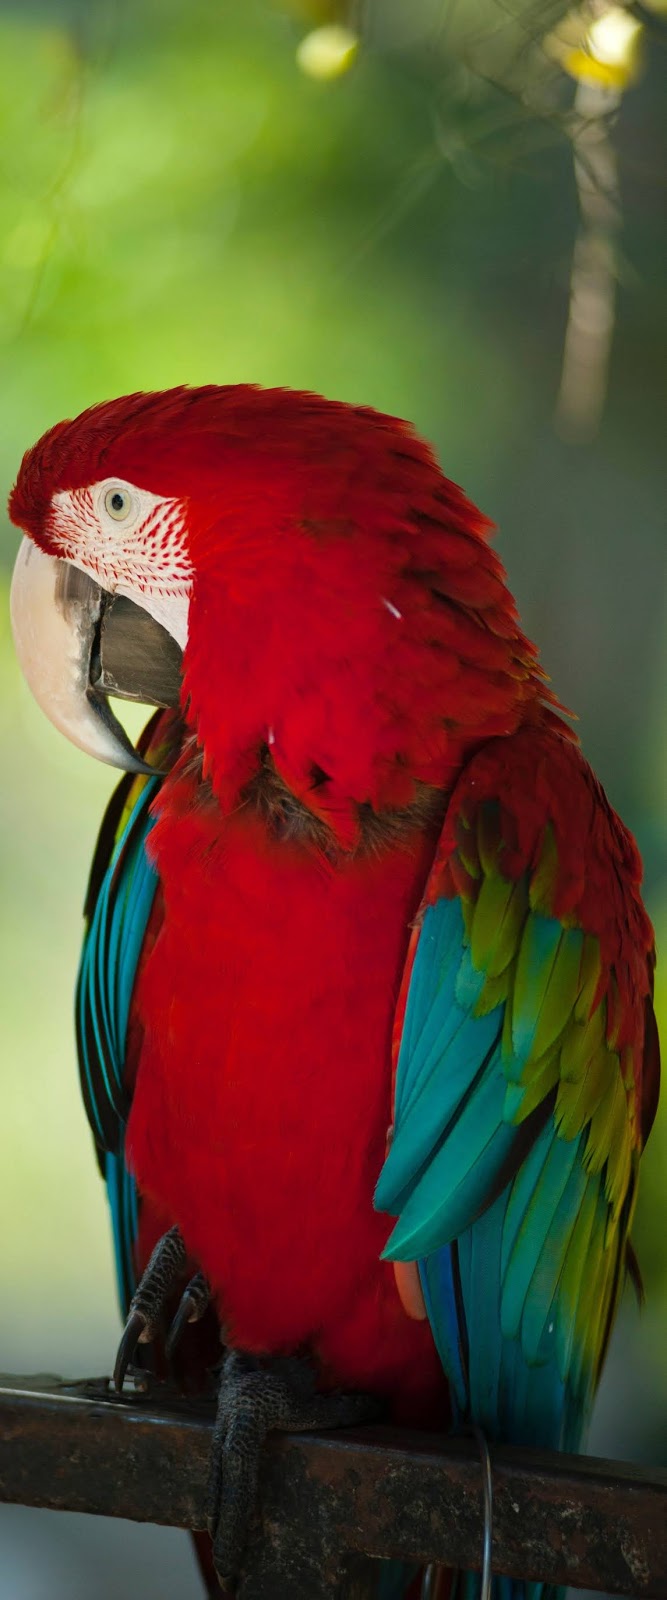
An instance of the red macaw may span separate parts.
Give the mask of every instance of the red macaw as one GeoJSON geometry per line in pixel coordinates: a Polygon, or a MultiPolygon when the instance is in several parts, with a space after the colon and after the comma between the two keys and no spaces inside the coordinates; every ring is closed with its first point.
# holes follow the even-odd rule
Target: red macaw
{"type": "MultiPolygon", "coordinates": [[[[629,1242],[640,1156],[655,1114],[660,1065],[652,1006],[653,936],[641,901],[639,853],[587,764],[523,632],[484,518],[440,470],[430,449],[403,421],[307,394],[214,386],[114,399],[52,428],[25,456],[10,502],[11,517],[25,532],[11,593],[15,638],[27,680],[54,723],[85,749],[128,770],[106,818],[91,882],[77,1008],[83,1092],[109,1189],[123,1299],[129,1318],[118,1361],[118,1382],[138,1342],[153,1339],[165,1300],[194,1272],[177,1317],[177,1332],[213,1303],[226,1349],[209,1518],[218,1573],[227,1581],[243,1556],[236,1483],[250,1496],[257,1462],[239,1475],[232,1424],[244,1404],[255,1432],[364,1415],[355,1392],[382,1400],[395,1420],[427,1427],[474,1421],[489,1439],[576,1449],[584,1433],[622,1286],[634,1263],[629,1242]],[[110,691],[164,708],[135,752],[107,705],[110,691]],[[314,1378],[282,1358],[308,1353],[314,1378]]],[[[547,1600],[554,1588],[493,1578],[495,1600],[547,1600]]],[[[456,1595],[479,1595],[479,1577],[452,1579],[456,1595]]],[[[404,1592],[408,1577],[393,1573],[381,1592],[404,1592]]]]}

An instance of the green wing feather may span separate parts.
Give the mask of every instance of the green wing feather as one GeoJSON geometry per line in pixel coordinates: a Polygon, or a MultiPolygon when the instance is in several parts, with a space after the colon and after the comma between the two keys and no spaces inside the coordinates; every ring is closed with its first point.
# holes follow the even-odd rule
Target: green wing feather
{"type": "MultiPolygon", "coordinates": [[[[428,1309],[441,1353],[461,1406],[501,1437],[573,1446],[577,1442],[596,1386],[625,1269],[628,1233],[635,1203],[638,1163],[646,1128],[637,1112],[644,1044],[643,1009],[651,984],[650,926],[636,911],[631,880],[623,891],[644,940],[635,965],[645,992],[626,1016],[615,971],[578,908],[557,908],[564,863],[554,821],[546,810],[519,869],[510,796],[499,799],[472,782],[451,804],[441,847],[415,933],[399,1013],[404,1016],[396,1073],[393,1139],[376,1192],[376,1205],[398,1219],[384,1254],[392,1260],[419,1260],[428,1309]],[[539,1410],[553,1422],[540,1434],[539,1410]],[[469,1263],[487,1261],[484,1275],[469,1263]],[[468,1350],[466,1372],[459,1351],[468,1350]]],[[[577,751],[575,776],[586,791],[588,813],[596,821],[588,790],[594,782],[577,751]]],[[[606,875],[620,878],[612,851],[606,875]]],[[[625,847],[620,823],[608,835],[625,847]]]]}

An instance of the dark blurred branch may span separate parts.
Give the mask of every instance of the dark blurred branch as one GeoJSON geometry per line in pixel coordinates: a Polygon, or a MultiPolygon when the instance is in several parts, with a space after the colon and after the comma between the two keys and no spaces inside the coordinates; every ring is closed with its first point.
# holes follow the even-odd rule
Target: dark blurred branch
{"type": "MultiPolygon", "coordinates": [[[[466,1567],[478,1566],[482,1543],[482,1474],[476,1442],[377,1428],[339,1435],[274,1437],[267,1446],[261,1488],[262,1528],[251,1550],[241,1594],[244,1600],[318,1600],[369,1593],[371,1567],[366,1558],[383,1556],[466,1567]]],[[[206,1405],[156,1398],[156,1394],[111,1396],[105,1379],[66,1385],[55,1379],[11,1379],[0,1387],[0,1499],[29,1505],[88,1512],[201,1529],[213,1414],[206,1405]]],[[[667,1596],[667,1473],[649,1472],[621,1463],[548,1453],[497,1448],[492,1451],[494,1498],[493,1569],[510,1575],[654,1600],[667,1596]]]]}

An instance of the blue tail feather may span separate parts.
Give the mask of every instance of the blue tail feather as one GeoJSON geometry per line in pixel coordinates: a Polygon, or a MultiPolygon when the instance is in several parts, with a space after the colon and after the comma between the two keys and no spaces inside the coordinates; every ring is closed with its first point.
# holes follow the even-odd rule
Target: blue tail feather
{"type": "MultiPolygon", "coordinates": [[[[452,1384],[462,1424],[473,1416],[491,1443],[510,1441],[528,1446],[563,1448],[563,1428],[574,1421],[553,1350],[549,1359],[536,1366],[527,1362],[520,1339],[503,1337],[498,1329],[502,1280],[503,1240],[507,1235],[509,1190],[505,1192],[462,1234],[454,1247],[445,1247],[420,1262],[420,1272],[430,1321],[441,1358],[452,1384]],[[462,1337],[457,1323],[461,1314],[466,1322],[462,1337]]],[[[565,1591],[554,1586],[497,1576],[493,1578],[492,1600],[563,1600],[565,1591]]],[[[461,1572],[456,1577],[451,1600],[479,1600],[481,1579],[479,1573],[461,1572]]],[[[546,1140],[535,1168],[540,1172],[550,1141],[546,1140]]]]}

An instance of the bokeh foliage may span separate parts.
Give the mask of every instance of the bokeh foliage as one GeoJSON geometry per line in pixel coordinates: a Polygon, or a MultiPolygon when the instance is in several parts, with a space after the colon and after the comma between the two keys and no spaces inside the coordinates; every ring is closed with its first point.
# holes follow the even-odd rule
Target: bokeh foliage
{"type": "MultiPolygon", "coordinates": [[[[667,127],[660,29],[647,40],[643,74],[624,99],[613,137],[620,163],[623,210],[617,316],[606,410],[597,438],[577,447],[557,438],[553,424],[577,214],[567,122],[572,87],[542,45],[565,6],[386,0],[354,9],[362,43],[351,70],[328,84],[308,78],[297,66],[296,48],[306,29],[341,18],[336,3],[261,4],[258,0],[80,0],[0,4],[0,473],[8,491],[23,449],[51,422],[107,395],[182,382],[245,381],[306,387],[408,416],[437,444],[444,468],[502,524],[501,546],[528,630],[538,637],[559,694],[580,711],[584,746],[642,844],[658,937],[667,950],[667,697],[665,644],[664,385],[667,345],[663,267],[667,237],[663,181],[667,127]]],[[[11,1367],[108,1365],[115,1332],[110,1252],[103,1202],[76,1089],[70,1007],[87,865],[110,775],[64,747],[28,701],[13,661],[3,593],[18,537],[7,525],[1,545],[0,683],[1,1065],[3,1360],[11,1367]]],[[[645,1374],[644,1414],[667,1415],[667,1373],[660,1323],[667,1306],[665,1183],[667,1133],[664,1115],[648,1154],[636,1236],[650,1304],[641,1325],[631,1320],[626,1367],[645,1374]]],[[[657,987],[661,1022],[667,1023],[667,965],[657,987]]],[[[629,1431],[616,1442],[643,1451],[641,1433],[629,1431]]]]}

